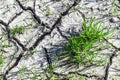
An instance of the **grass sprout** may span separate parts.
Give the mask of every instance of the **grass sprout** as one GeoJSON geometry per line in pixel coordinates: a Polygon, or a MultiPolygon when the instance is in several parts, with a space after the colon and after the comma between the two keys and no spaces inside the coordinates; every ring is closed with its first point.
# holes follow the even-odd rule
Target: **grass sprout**
{"type": "Polygon", "coordinates": [[[61,54],[67,55],[67,56],[69,60],[70,61],[74,63],[78,63],[85,64],[89,62],[90,63],[94,61],[94,59],[99,52],[99,51],[96,47],[96,45],[100,46],[102,43],[104,39],[103,38],[109,35],[109,32],[107,31],[105,31],[105,26],[104,29],[101,25],[101,22],[99,21],[95,21],[94,17],[93,19],[92,17],[89,22],[88,21],[88,25],[86,20],[85,17],[82,23],[82,29],[78,35],[74,36],[70,36],[69,39],[68,43],[64,46],[65,51],[61,54]]]}
{"type": "Polygon", "coordinates": [[[16,26],[15,28],[11,29],[12,34],[15,36],[17,35],[15,34],[23,34],[24,30],[25,32],[25,27],[23,26],[16,26]]]}

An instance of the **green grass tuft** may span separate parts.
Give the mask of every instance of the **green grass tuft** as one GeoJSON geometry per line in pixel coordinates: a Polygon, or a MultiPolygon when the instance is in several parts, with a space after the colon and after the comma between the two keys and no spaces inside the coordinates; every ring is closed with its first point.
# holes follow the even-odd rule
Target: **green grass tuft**
{"type": "Polygon", "coordinates": [[[85,64],[89,62],[89,63],[93,62],[95,57],[98,53],[98,51],[95,47],[97,43],[97,45],[101,45],[101,44],[103,40],[103,37],[105,37],[110,33],[106,31],[105,30],[105,26],[103,29],[101,26],[101,22],[99,21],[95,21],[94,18],[91,18],[88,24],[87,23],[85,18],[82,23],[82,29],[84,30],[80,31],[79,35],[74,36],[70,36],[67,45],[65,45],[65,52],[64,50],[63,54],[68,56],[69,61],[73,62],[74,63],[78,63],[85,64]]]}
{"type": "Polygon", "coordinates": [[[11,29],[12,34],[15,36],[17,35],[15,34],[23,34],[25,30],[25,27],[23,26],[15,26],[15,28],[11,29]]]}

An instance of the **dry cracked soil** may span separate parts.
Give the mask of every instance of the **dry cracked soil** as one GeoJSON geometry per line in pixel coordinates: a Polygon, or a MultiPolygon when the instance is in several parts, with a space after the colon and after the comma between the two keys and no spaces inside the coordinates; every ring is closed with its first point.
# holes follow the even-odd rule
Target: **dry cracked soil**
{"type": "Polygon", "coordinates": [[[0,80],[120,80],[120,62],[119,64],[120,56],[120,4],[120,0],[0,0],[0,76],[0,80]],[[66,64],[69,63],[63,64],[66,60],[65,61],[66,58],[61,61],[57,61],[55,57],[55,56],[59,54],[62,49],[62,45],[64,45],[67,41],[67,36],[72,35],[76,33],[78,33],[81,28],[82,24],[81,23],[85,16],[88,21],[89,21],[91,17],[95,17],[95,20],[100,20],[102,23],[102,25],[106,26],[106,30],[110,29],[114,29],[114,31],[109,39],[105,39],[105,42],[99,54],[101,58],[105,58],[104,64],[100,65],[91,64],[85,65],[80,65],[76,67],[75,64],[70,65],[66,64]],[[24,27],[22,28],[21,28],[17,30],[18,27],[24,27]],[[15,30],[12,29],[17,29],[15,30]]]}

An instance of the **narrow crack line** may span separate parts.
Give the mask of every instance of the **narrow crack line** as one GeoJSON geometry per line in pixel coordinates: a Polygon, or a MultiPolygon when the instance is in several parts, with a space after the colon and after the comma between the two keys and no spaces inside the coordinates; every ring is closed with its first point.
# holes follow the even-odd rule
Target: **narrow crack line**
{"type": "Polygon", "coordinates": [[[68,40],[68,37],[62,34],[62,33],[59,27],[57,27],[57,31],[59,32],[61,36],[67,40],[68,40]]]}
{"type": "Polygon", "coordinates": [[[29,48],[29,50],[32,50],[36,48],[40,41],[42,41],[45,37],[46,36],[50,34],[51,34],[51,33],[61,21],[62,17],[67,15],[69,11],[71,8],[76,6],[80,1],[78,2],[74,1],[73,5],[67,9],[65,9],[67,10],[62,13],[61,14],[60,16],[56,21],[51,28],[49,32],[46,32],[37,39],[32,46],[32,47],[29,48]]]}
{"type": "Polygon", "coordinates": [[[100,78],[100,76],[96,75],[85,74],[77,73],[79,72],[75,73],[68,73],[71,74],[76,74],[87,77],[88,78],[95,77],[96,78],[100,78]]]}
{"type": "MultiPolygon", "coordinates": [[[[7,64],[10,65],[10,67],[8,67],[8,69],[5,70],[4,74],[3,74],[3,80],[7,80],[6,76],[10,72],[10,70],[12,70],[13,68],[17,66],[23,56],[24,52],[26,51],[26,48],[23,46],[23,51],[21,51],[21,53],[18,56],[15,61],[13,62],[13,60],[11,61],[12,64],[7,64]],[[13,63],[12,62],[13,62],[13,63]]],[[[21,45],[21,43],[19,43],[19,40],[17,41],[17,44],[21,45]]],[[[11,41],[11,42],[14,42],[14,41],[11,41]]],[[[15,39],[16,40],[16,39],[15,39]]]]}
{"type": "Polygon", "coordinates": [[[92,78],[93,77],[101,79],[101,77],[96,75],[84,74],[79,73],[75,72],[73,72],[65,74],[54,72],[52,73],[58,76],[67,76],[72,74],[76,74],[82,76],[89,78],[92,78]]]}
{"type": "Polygon", "coordinates": [[[105,72],[104,80],[108,80],[109,70],[110,66],[112,65],[112,59],[117,55],[115,53],[118,51],[120,51],[120,48],[118,48],[110,42],[105,38],[102,38],[115,49],[114,53],[110,56],[109,61],[106,67],[105,72]]]}
{"type": "Polygon", "coordinates": [[[8,24],[2,20],[0,20],[0,25],[1,23],[4,27],[5,25],[5,30],[7,33],[7,37],[9,41],[10,38],[10,29],[8,28],[8,24]]]}
{"type": "MultiPolygon", "coordinates": [[[[115,6],[119,8],[120,8],[120,6],[115,3],[115,6]]],[[[119,1],[120,3],[120,0],[119,1]]]]}
{"type": "Polygon", "coordinates": [[[7,53],[7,51],[3,49],[0,49],[1,52],[7,53]]]}
{"type": "MultiPolygon", "coordinates": [[[[50,77],[51,75],[52,73],[53,75],[53,70],[52,61],[50,55],[47,53],[49,53],[47,49],[48,48],[46,48],[42,46],[42,48],[43,48],[45,52],[45,56],[48,64],[48,68],[50,69],[50,77]]],[[[47,80],[50,80],[50,78],[47,73],[46,73],[45,74],[47,78],[47,80]]],[[[45,72],[47,72],[46,68],[45,71],[45,72]]]]}
{"type": "Polygon", "coordinates": [[[3,80],[7,80],[6,76],[10,71],[11,70],[18,65],[18,64],[23,56],[24,52],[25,51],[21,52],[17,58],[16,59],[14,63],[12,64],[11,65],[5,72],[3,75],[3,80]]]}
{"type": "Polygon", "coordinates": [[[70,10],[72,8],[78,5],[81,0],[75,0],[73,4],[65,11],[62,13],[61,12],[61,16],[66,16],[70,10]]]}
{"type": "Polygon", "coordinates": [[[14,42],[18,44],[22,49],[22,50],[26,51],[29,50],[25,47],[27,46],[25,46],[21,43],[19,39],[18,39],[13,36],[14,37],[12,37],[8,40],[14,44],[14,42]]]}
{"type": "Polygon", "coordinates": [[[37,22],[43,26],[47,26],[48,28],[48,25],[42,22],[39,17],[35,12],[34,9],[30,8],[32,7],[27,7],[23,6],[19,0],[16,0],[19,6],[25,11],[27,11],[27,10],[31,11],[32,15],[37,22]]]}
{"type": "Polygon", "coordinates": [[[110,42],[105,38],[102,38],[114,48],[119,51],[120,49],[120,48],[118,48],[110,42]]]}
{"type": "Polygon", "coordinates": [[[60,16],[57,20],[53,25],[49,32],[46,32],[38,38],[32,46],[32,47],[29,48],[29,50],[32,50],[37,47],[38,44],[39,46],[39,42],[43,40],[45,37],[45,36],[50,35],[52,31],[53,31],[57,24],[59,24],[59,22],[60,22],[62,17],[60,16]]]}
{"type": "Polygon", "coordinates": [[[18,39],[13,36],[11,36],[10,31],[10,30],[7,23],[1,20],[0,19],[0,24],[4,25],[7,33],[8,39],[8,41],[12,42],[13,44],[12,39],[25,51],[28,49],[18,40],[18,39]]]}
{"type": "Polygon", "coordinates": [[[79,10],[76,10],[81,14],[83,21],[85,17],[85,14],[79,10]]]}
{"type": "Polygon", "coordinates": [[[5,70],[10,64],[13,60],[15,55],[19,50],[19,48],[16,43],[17,42],[11,41],[14,45],[16,49],[15,48],[15,52],[11,55],[12,57],[10,61],[9,61],[4,69],[5,70]]]}
{"type": "Polygon", "coordinates": [[[0,20],[0,24],[5,25],[3,26],[7,26],[7,23],[2,20],[0,20]]]}
{"type": "Polygon", "coordinates": [[[105,72],[104,80],[108,80],[109,71],[110,67],[112,64],[112,60],[115,56],[115,53],[114,53],[110,56],[109,61],[106,67],[105,72]]]}
{"type": "Polygon", "coordinates": [[[40,41],[42,41],[45,37],[46,36],[50,34],[51,32],[52,31],[48,32],[47,32],[40,36],[30,48],[27,49],[29,50],[33,50],[38,46],[40,41]]]}
{"type": "Polygon", "coordinates": [[[49,66],[49,68],[53,70],[52,63],[52,61],[48,53],[48,51],[45,47],[41,47],[43,48],[45,52],[45,56],[47,60],[47,62],[49,66]]]}
{"type": "Polygon", "coordinates": [[[14,37],[11,38],[16,41],[19,46],[25,51],[28,49],[16,38],[14,37]]]}
{"type": "MultiPolygon", "coordinates": [[[[50,34],[51,34],[51,33],[53,30],[57,25],[57,23],[58,25],[60,21],[61,23],[62,16],[63,16],[67,15],[69,11],[72,7],[77,5],[76,0],[73,5],[64,12],[61,14],[61,15],[54,24],[49,32],[46,32],[36,40],[32,47],[31,47],[27,50],[32,50],[37,47],[38,43],[44,39],[45,37],[46,36],[50,34]]],[[[18,44],[21,46],[24,51],[20,53],[18,57],[16,59],[14,63],[12,64],[11,65],[5,72],[3,76],[3,80],[7,80],[6,76],[9,72],[11,70],[18,65],[18,64],[23,56],[24,53],[26,49],[16,38],[12,37],[17,43],[18,44]]],[[[25,8],[20,2],[19,0],[16,0],[20,6],[23,10],[29,10],[35,15],[33,15],[40,24],[41,22],[41,21],[36,15],[33,11],[31,7],[29,7],[25,8]]],[[[9,25],[7,25],[2,21],[0,21],[0,23],[1,23],[7,27],[9,25]]],[[[7,28],[8,30],[10,29],[8,28],[7,28]]],[[[45,26],[45,25],[44,24],[44,26],[45,26]]]]}
{"type": "MultiPolygon", "coordinates": [[[[24,51],[27,50],[23,45],[22,43],[20,43],[20,41],[14,37],[11,37],[10,30],[9,27],[7,23],[1,20],[0,20],[0,24],[1,24],[6,27],[5,28],[7,33],[7,36],[8,36],[8,41],[9,41],[14,44],[14,41],[19,45],[24,51]],[[15,40],[13,41],[13,40],[15,40]]],[[[9,64],[9,65],[12,65],[10,67],[9,66],[7,70],[5,70],[5,72],[2,77],[3,77],[3,80],[7,80],[6,76],[12,68],[13,69],[14,67],[18,65],[19,61],[20,61],[24,53],[24,52],[19,55],[16,60],[13,64],[9,64]]]]}
{"type": "Polygon", "coordinates": [[[18,13],[15,14],[17,15],[13,16],[8,22],[7,24],[8,26],[11,22],[12,24],[12,20],[13,21],[24,12],[22,11],[18,13]]]}
{"type": "MultiPolygon", "coordinates": [[[[20,61],[25,51],[27,50],[26,47],[23,44],[20,43],[20,41],[16,38],[15,37],[12,37],[13,40],[10,39],[9,41],[12,42],[13,44],[16,44],[17,43],[23,49],[23,52],[20,53],[19,56],[16,58],[15,62],[13,62],[13,58],[11,62],[12,64],[8,63],[8,65],[10,65],[10,67],[9,66],[7,70],[6,69],[4,75],[3,75],[3,80],[7,80],[6,76],[9,72],[11,70],[18,65],[19,61],[20,61]],[[13,41],[13,40],[15,40],[13,41]],[[14,42],[15,41],[15,42],[14,42]],[[13,63],[12,62],[13,62],[13,63]]],[[[16,45],[17,48],[19,47],[16,45]]],[[[13,55],[14,56],[14,55],[13,55]]]]}
{"type": "Polygon", "coordinates": [[[120,72],[120,69],[115,68],[111,68],[116,72],[120,72]]]}
{"type": "Polygon", "coordinates": [[[36,0],[34,0],[33,5],[33,9],[35,13],[36,11],[35,7],[36,3],[36,0]]]}

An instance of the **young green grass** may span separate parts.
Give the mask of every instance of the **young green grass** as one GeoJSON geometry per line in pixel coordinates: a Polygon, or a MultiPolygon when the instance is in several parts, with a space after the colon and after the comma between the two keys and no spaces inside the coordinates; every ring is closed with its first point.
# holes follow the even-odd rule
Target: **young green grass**
{"type": "Polygon", "coordinates": [[[114,0],[112,4],[113,9],[112,12],[113,15],[117,15],[118,9],[118,7],[116,5],[116,0],[114,0]]]}
{"type": "Polygon", "coordinates": [[[0,55],[0,67],[3,66],[4,62],[3,53],[2,55],[3,52],[1,50],[0,55]]]}
{"type": "Polygon", "coordinates": [[[89,63],[93,62],[95,57],[98,53],[98,50],[95,48],[96,44],[98,45],[102,45],[101,44],[103,40],[103,37],[107,36],[109,33],[110,32],[106,32],[104,28],[101,27],[101,22],[99,21],[94,21],[94,18],[91,18],[88,24],[87,23],[85,17],[82,23],[82,31],[80,31],[80,33],[78,35],[74,36],[70,36],[67,45],[65,45],[65,52],[62,53],[66,55],[67,55],[70,62],[77,63],[85,64],[89,62],[89,63]]]}
{"type": "Polygon", "coordinates": [[[23,34],[24,30],[25,32],[25,27],[23,26],[15,26],[15,28],[11,29],[12,34],[15,36],[17,35],[15,34],[23,34]]]}
{"type": "Polygon", "coordinates": [[[3,62],[3,58],[0,54],[0,65],[3,64],[4,60],[3,62]]]}

